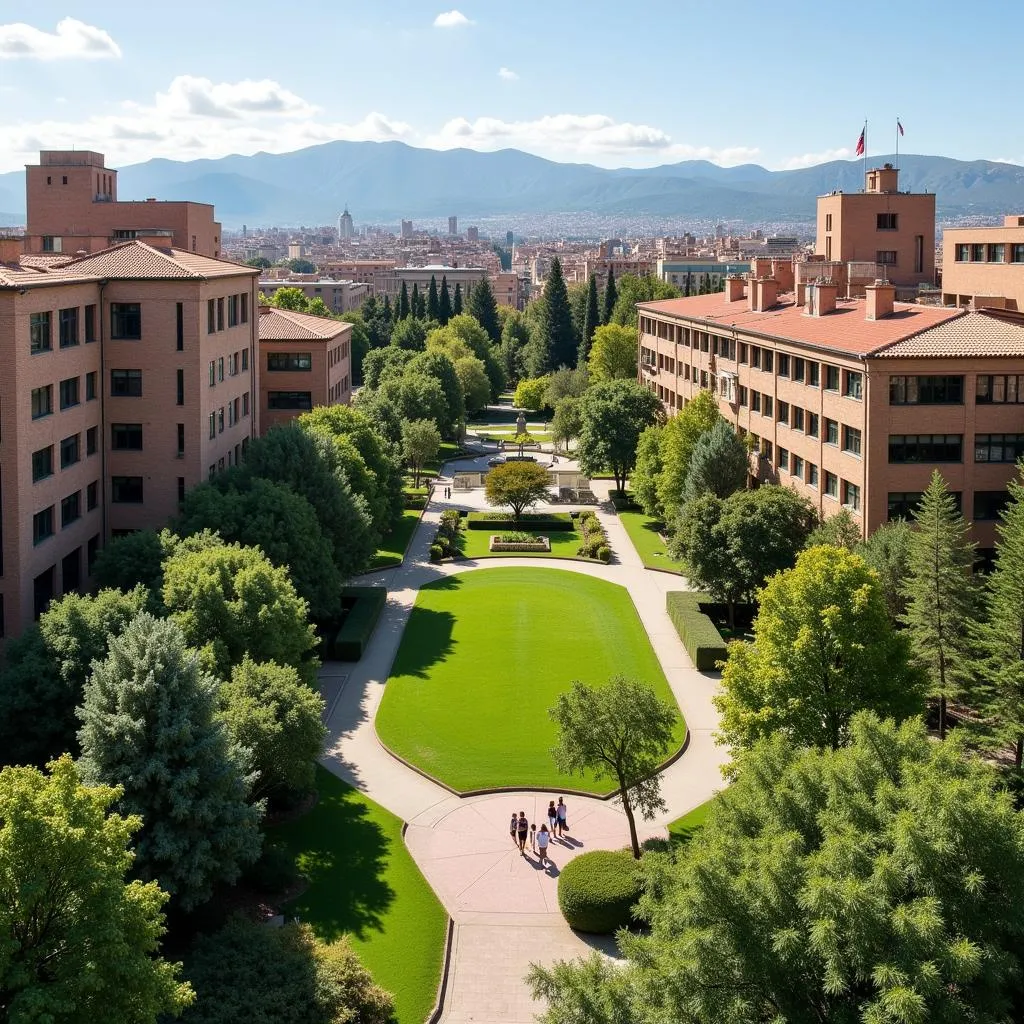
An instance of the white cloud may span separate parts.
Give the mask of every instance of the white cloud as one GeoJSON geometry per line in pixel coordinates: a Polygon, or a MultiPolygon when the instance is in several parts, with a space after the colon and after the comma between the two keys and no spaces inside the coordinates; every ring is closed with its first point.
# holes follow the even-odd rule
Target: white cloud
{"type": "Polygon", "coordinates": [[[167,92],[157,95],[157,106],[166,109],[169,113],[235,119],[255,114],[311,116],[317,109],[275,81],[267,79],[257,81],[247,80],[231,83],[213,83],[210,79],[183,75],[172,80],[167,92]]]}
{"type": "Polygon", "coordinates": [[[498,72],[498,77],[507,81],[519,81],[519,75],[514,71],[505,67],[501,67],[498,72]]]}
{"type": "Polygon", "coordinates": [[[0,25],[0,59],[36,59],[43,60],[120,58],[122,54],[120,48],[107,31],[69,17],[58,22],[55,32],[51,33],[24,23],[12,23],[0,25]]]}
{"type": "Polygon", "coordinates": [[[440,28],[455,28],[469,25],[473,23],[464,15],[459,11],[455,9],[450,11],[440,13],[434,18],[433,26],[440,28]]]}
{"type": "Polygon", "coordinates": [[[788,170],[810,167],[834,160],[843,160],[850,159],[854,154],[848,146],[818,152],[807,153],[791,157],[783,161],[778,168],[788,170]]]}

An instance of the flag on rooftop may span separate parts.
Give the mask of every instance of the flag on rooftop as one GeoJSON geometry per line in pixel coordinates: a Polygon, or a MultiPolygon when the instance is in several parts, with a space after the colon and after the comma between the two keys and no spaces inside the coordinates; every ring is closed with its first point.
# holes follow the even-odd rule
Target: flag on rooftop
{"type": "Polygon", "coordinates": [[[865,151],[865,144],[866,126],[860,134],[855,151],[855,155],[858,156],[863,155],[865,151]]]}

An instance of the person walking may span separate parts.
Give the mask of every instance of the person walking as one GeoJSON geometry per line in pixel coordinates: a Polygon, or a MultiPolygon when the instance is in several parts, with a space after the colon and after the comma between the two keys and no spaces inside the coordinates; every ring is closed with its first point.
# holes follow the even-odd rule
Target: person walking
{"type": "Polygon", "coordinates": [[[550,800],[547,813],[549,832],[554,833],[557,825],[558,816],[554,800],[550,800]]]}
{"type": "Polygon", "coordinates": [[[552,863],[547,855],[550,840],[550,836],[547,826],[542,824],[540,831],[537,835],[537,842],[539,850],[539,855],[541,864],[548,863],[552,863]]]}
{"type": "Polygon", "coordinates": [[[531,850],[535,855],[537,852],[537,830],[535,824],[531,822],[530,829],[530,834],[531,850]]]}
{"type": "Polygon", "coordinates": [[[567,827],[567,808],[562,797],[560,795],[556,810],[557,818],[558,837],[562,838],[567,827]]]}
{"type": "Polygon", "coordinates": [[[518,844],[517,836],[518,826],[518,815],[514,812],[511,817],[510,828],[510,836],[514,846],[518,844]]]}
{"type": "Polygon", "coordinates": [[[517,832],[519,848],[522,856],[525,856],[525,846],[529,832],[529,824],[524,811],[520,811],[517,823],[517,832]]]}

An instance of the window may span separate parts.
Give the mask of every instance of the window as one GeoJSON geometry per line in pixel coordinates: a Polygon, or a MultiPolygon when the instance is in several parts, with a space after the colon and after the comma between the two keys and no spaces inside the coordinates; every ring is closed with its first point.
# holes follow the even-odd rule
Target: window
{"type": "Polygon", "coordinates": [[[754,368],[761,368],[761,350],[759,346],[751,346],[750,351],[750,365],[754,368]]]}
{"type": "Polygon", "coordinates": [[[141,306],[137,303],[111,303],[110,309],[111,315],[111,339],[141,340],[141,306]]]}
{"type": "Polygon", "coordinates": [[[223,382],[225,377],[224,370],[224,357],[219,357],[217,361],[217,377],[218,381],[223,382]]]}
{"type": "Polygon", "coordinates": [[[184,345],[184,312],[183,303],[179,302],[176,305],[176,351],[183,351],[184,345]]]}
{"type": "Polygon", "coordinates": [[[748,389],[744,386],[740,385],[738,388],[738,403],[740,407],[747,407],[748,403],[748,389]]]}
{"type": "Polygon", "coordinates": [[[954,257],[956,262],[965,262],[969,261],[969,245],[962,243],[955,244],[954,257]]]}
{"type": "Polygon", "coordinates": [[[790,358],[788,354],[780,353],[778,357],[778,368],[777,372],[780,377],[790,377],[790,358]]]}
{"type": "Polygon", "coordinates": [[[789,421],[789,403],[780,400],[777,404],[777,418],[779,422],[788,425],[789,421]]]}
{"type": "Polygon", "coordinates": [[[209,386],[213,387],[216,383],[216,360],[211,360],[209,364],[209,386]]]}
{"type": "Polygon", "coordinates": [[[773,412],[773,398],[767,395],[763,395],[762,398],[763,414],[768,417],[771,417],[773,412]]]}
{"type": "Polygon", "coordinates": [[[249,365],[249,354],[248,349],[243,349],[241,352],[241,367],[243,372],[247,372],[249,365]]]}
{"type": "Polygon", "coordinates": [[[988,262],[1001,263],[1005,262],[1005,244],[1001,243],[998,243],[989,245],[988,250],[988,262]]]}
{"type": "Polygon", "coordinates": [[[976,434],[975,439],[975,462],[988,463],[1014,463],[1024,456],[1024,434],[976,434]]]}
{"type": "Polygon", "coordinates": [[[98,453],[98,427],[93,426],[87,429],[86,434],[86,450],[87,456],[92,456],[98,453]]]}
{"type": "Polygon", "coordinates": [[[752,411],[760,413],[761,409],[761,393],[755,390],[751,390],[750,394],[751,400],[751,407],[752,411]]]}
{"type": "Polygon", "coordinates": [[[843,428],[843,450],[851,454],[861,456],[861,430],[844,425],[843,428]]]}
{"type": "Polygon", "coordinates": [[[178,369],[176,373],[177,378],[176,385],[176,403],[179,407],[184,405],[184,370],[178,369]]]}
{"type": "Polygon", "coordinates": [[[893,266],[897,265],[897,252],[894,250],[878,250],[876,253],[876,263],[887,266],[893,266]]]}
{"type": "Polygon", "coordinates": [[[80,435],[75,434],[63,439],[60,443],[60,460],[61,470],[77,463],[80,459],[80,435]]]}
{"type": "Polygon", "coordinates": [[[215,300],[211,298],[207,303],[207,329],[208,333],[214,333],[216,329],[215,318],[215,300]]]}
{"type": "Polygon", "coordinates": [[[825,422],[826,428],[825,440],[827,444],[838,445],[839,441],[839,426],[838,422],[827,418],[825,422]]]}
{"type": "Polygon", "coordinates": [[[809,486],[816,488],[818,487],[819,474],[817,465],[812,463],[807,463],[807,475],[806,479],[809,486]]]}
{"type": "Polygon", "coordinates": [[[962,434],[935,434],[933,435],[889,435],[889,462],[893,464],[957,462],[962,461],[962,434]]]}
{"type": "Polygon", "coordinates": [[[748,347],[746,343],[739,343],[738,348],[738,362],[741,364],[748,364],[748,347]]]}
{"type": "Polygon", "coordinates": [[[854,511],[859,511],[861,500],[859,486],[844,480],[843,483],[843,505],[854,511]]]}
{"type": "Polygon", "coordinates": [[[208,468],[208,479],[213,480],[216,475],[216,464],[211,464],[208,468]]]}
{"type": "Polygon", "coordinates": [[[863,380],[863,376],[860,372],[850,371],[845,371],[845,383],[844,396],[860,400],[862,398],[863,380]]]}
{"type": "Polygon", "coordinates": [[[800,382],[804,381],[805,375],[805,363],[804,359],[794,356],[793,363],[792,380],[800,382]]]}
{"type": "Polygon", "coordinates": [[[888,504],[887,519],[891,521],[898,519],[912,520],[914,516],[917,506],[922,497],[922,492],[888,492],[888,504]]]}
{"type": "Polygon", "coordinates": [[[79,345],[78,330],[78,307],[72,307],[60,310],[58,315],[59,329],[59,344],[61,348],[71,347],[79,345]]]}
{"type": "Polygon", "coordinates": [[[97,399],[98,375],[98,371],[91,371],[86,374],[86,401],[92,401],[97,399]]]}
{"type": "Polygon", "coordinates": [[[814,387],[820,387],[820,364],[816,362],[809,362],[807,365],[808,370],[807,379],[807,385],[814,387]]]}
{"type": "Polygon", "coordinates": [[[914,405],[963,404],[964,377],[960,375],[918,375],[914,376],[894,375],[889,379],[890,405],[914,405]]]}
{"type": "Polygon", "coordinates": [[[765,439],[766,440],[762,440],[762,455],[767,462],[771,465],[773,454],[773,446],[771,442],[765,439]]]}
{"type": "Polygon", "coordinates": [[[87,543],[87,570],[90,575],[92,573],[94,564],[98,554],[100,542],[100,537],[98,534],[91,537],[87,543]]]}
{"type": "Polygon", "coordinates": [[[240,322],[244,324],[248,323],[249,319],[248,312],[248,299],[249,297],[247,293],[240,293],[240,322]]]}
{"type": "Polygon", "coordinates": [[[225,319],[224,314],[224,299],[219,297],[216,301],[217,311],[217,330],[220,331],[224,330],[224,323],[225,319]]]}
{"type": "Polygon", "coordinates": [[[186,488],[185,477],[177,477],[177,487],[178,501],[179,505],[183,504],[185,500],[186,488]]]}
{"type": "Polygon", "coordinates": [[[239,305],[238,295],[233,295],[228,298],[228,327],[233,327],[238,325],[239,305]]]}
{"type": "Polygon", "coordinates": [[[138,369],[111,369],[111,397],[142,397],[142,371],[138,369]]]}
{"type": "Polygon", "coordinates": [[[976,382],[975,400],[977,404],[1015,404],[1024,403],[1024,375],[978,375],[976,382]]]}
{"type": "Polygon", "coordinates": [[[312,355],[308,352],[300,353],[267,353],[267,370],[272,372],[277,371],[312,371],[312,355]]]}
{"type": "Polygon", "coordinates": [[[312,409],[311,392],[297,391],[269,391],[268,396],[268,409],[277,409],[307,410],[312,409]]]}
{"type": "Polygon", "coordinates": [[[217,421],[218,433],[222,433],[225,428],[225,411],[223,406],[217,411],[217,421]]]}
{"type": "Polygon", "coordinates": [[[53,446],[51,445],[36,451],[32,454],[32,474],[33,482],[37,482],[50,476],[53,474],[53,446]]]}
{"type": "Polygon", "coordinates": [[[37,354],[51,350],[51,316],[50,311],[30,314],[30,354],[37,354]]]}
{"type": "Polygon", "coordinates": [[[1004,490],[999,491],[975,491],[973,501],[973,520],[978,521],[995,520],[1000,518],[1010,499],[1009,493],[1004,490]]]}
{"type": "Polygon", "coordinates": [[[132,504],[141,504],[143,500],[143,478],[139,476],[112,476],[111,481],[111,499],[113,503],[132,504]]]}
{"type": "Polygon", "coordinates": [[[209,415],[209,439],[215,439],[216,435],[216,414],[212,412],[209,415]]]}
{"type": "Polygon", "coordinates": [[[799,407],[793,407],[791,415],[791,424],[794,430],[803,431],[804,427],[805,414],[803,409],[799,407]]]}
{"type": "Polygon", "coordinates": [[[112,423],[111,428],[111,449],[121,451],[130,450],[140,452],[143,448],[143,435],[142,424],[134,423],[112,423]]]}
{"type": "Polygon", "coordinates": [[[54,531],[54,506],[51,506],[37,513],[33,517],[33,541],[34,545],[38,545],[53,535],[54,531]]]}
{"type": "Polygon", "coordinates": [[[827,471],[825,473],[825,487],[824,492],[829,498],[838,499],[838,479],[836,475],[827,471]]]}
{"type": "Polygon", "coordinates": [[[177,453],[178,457],[183,457],[185,450],[185,425],[182,423],[177,423],[177,453]]]}
{"type": "Polygon", "coordinates": [[[85,305],[84,312],[84,331],[86,344],[97,341],[96,332],[96,304],[85,305]]]}
{"type": "Polygon", "coordinates": [[[87,485],[86,496],[87,511],[91,511],[97,508],[98,504],[98,482],[94,481],[87,485]]]}
{"type": "Polygon", "coordinates": [[[826,216],[826,231],[832,231],[832,214],[829,212],[826,216]]]}
{"type": "Polygon", "coordinates": [[[73,377],[61,381],[59,385],[59,397],[60,407],[62,410],[75,406],[79,404],[79,377],[73,377]]]}
{"type": "Polygon", "coordinates": [[[243,417],[247,417],[250,411],[249,392],[244,392],[242,398],[242,413],[243,417]]]}
{"type": "Polygon", "coordinates": [[[788,450],[780,446],[777,450],[777,461],[779,472],[787,472],[789,468],[789,454],[788,450]]]}
{"type": "Polygon", "coordinates": [[[876,216],[876,224],[877,230],[886,230],[893,231],[897,230],[898,220],[898,215],[895,213],[878,213],[876,216]]]}
{"type": "Polygon", "coordinates": [[[230,427],[234,425],[235,419],[234,411],[235,407],[233,402],[229,401],[227,405],[227,426],[230,427]]]}
{"type": "Polygon", "coordinates": [[[62,528],[66,527],[77,520],[81,517],[81,492],[77,491],[61,500],[61,524],[62,528]]]}
{"type": "Polygon", "coordinates": [[[1011,245],[1011,262],[1018,263],[1024,262],[1024,243],[1015,243],[1011,245]]]}
{"type": "Polygon", "coordinates": [[[838,367],[827,365],[825,367],[825,390],[838,391],[839,387],[840,372],[838,367]]]}
{"type": "Polygon", "coordinates": [[[985,262],[986,248],[985,244],[971,244],[971,262],[985,262]]]}
{"type": "Polygon", "coordinates": [[[762,354],[762,368],[766,373],[771,373],[773,369],[773,353],[769,350],[764,350],[762,354]]]}
{"type": "Polygon", "coordinates": [[[794,454],[792,457],[791,474],[803,481],[804,475],[804,462],[803,458],[794,454]]]}
{"type": "Polygon", "coordinates": [[[819,414],[808,413],[806,431],[809,436],[817,438],[819,435],[819,414]]]}
{"type": "Polygon", "coordinates": [[[46,385],[32,390],[31,395],[31,416],[33,420],[52,414],[52,385],[46,385]]]}

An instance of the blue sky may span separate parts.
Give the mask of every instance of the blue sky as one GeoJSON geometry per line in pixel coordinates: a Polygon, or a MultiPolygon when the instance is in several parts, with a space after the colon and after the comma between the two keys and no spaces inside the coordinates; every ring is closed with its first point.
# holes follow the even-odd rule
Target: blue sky
{"type": "Polygon", "coordinates": [[[751,161],[778,169],[851,156],[864,119],[869,119],[869,153],[891,152],[897,113],[906,128],[901,151],[1024,162],[1024,127],[1015,107],[1024,5],[991,0],[886,3],[875,0],[830,5],[598,0],[520,0],[512,4],[486,0],[308,0],[299,6],[253,0],[175,0],[174,4],[4,1],[0,6],[0,170],[18,169],[42,147],[76,146],[104,151],[115,167],[157,156],[183,159],[267,150],[285,151],[335,139],[400,139],[419,146],[523,149],[549,158],[614,166],[648,166],[701,156],[727,165],[751,161]]]}

